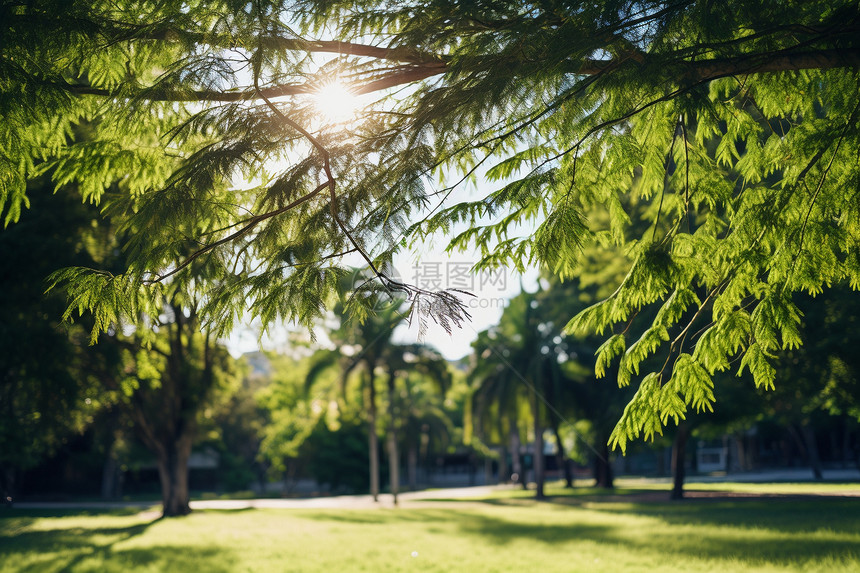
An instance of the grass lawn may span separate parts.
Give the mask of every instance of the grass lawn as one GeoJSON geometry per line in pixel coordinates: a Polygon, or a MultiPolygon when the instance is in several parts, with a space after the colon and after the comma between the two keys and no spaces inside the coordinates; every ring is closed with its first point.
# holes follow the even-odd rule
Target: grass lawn
{"type": "MultiPolygon", "coordinates": [[[[184,518],[160,520],[155,513],[133,509],[107,512],[0,509],[0,571],[101,571],[279,572],[284,571],[461,571],[488,572],[657,571],[661,572],[728,571],[860,571],[860,497],[837,497],[841,489],[857,491],[858,486],[770,485],[736,485],[736,490],[767,495],[787,493],[787,497],[763,497],[693,499],[680,502],[638,501],[647,489],[621,489],[608,496],[583,487],[572,493],[550,487],[551,501],[537,503],[515,490],[499,492],[484,500],[442,500],[413,502],[401,509],[339,510],[254,509],[231,511],[198,511],[184,518]],[[798,495],[817,492],[831,495],[813,498],[798,495]]],[[[693,490],[710,487],[696,483],[693,490]]]]}

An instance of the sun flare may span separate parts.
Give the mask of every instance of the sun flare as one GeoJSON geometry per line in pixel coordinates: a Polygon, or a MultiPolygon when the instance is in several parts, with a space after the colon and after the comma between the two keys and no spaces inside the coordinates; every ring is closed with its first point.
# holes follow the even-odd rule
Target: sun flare
{"type": "Polygon", "coordinates": [[[321,115],[326,123],[331,124],[338,124],[350,121],[354,118],[358,109],[358,100],[355,94],[342,84],[336,81],[332,81],[320,87],[314,94],[314,106],[321,115]]]}

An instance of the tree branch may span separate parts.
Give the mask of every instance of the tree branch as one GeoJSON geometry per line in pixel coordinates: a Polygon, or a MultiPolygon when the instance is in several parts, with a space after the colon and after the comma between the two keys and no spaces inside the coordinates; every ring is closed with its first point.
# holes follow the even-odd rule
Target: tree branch
{"type": "Polygon", "coordinates": [[[274,217],[292,209],[316,196],[328,186],[328,181],[318,186],[312,191],[281,208],[259,215],[249,218],[241,229],[194,252],[179,265],[174,269],[152,280],[146,282],[153,283],[160,282],[169,277],[177,273],[189,265],[197,258],[221,245],[232,241],[247,233],[260,223],[270,218],[274,217]]]}
{"type": "MultiPolygon", "coordinates": [[[[666,61],[662,67],[690,80],[700,82],[731,76],[812,69],[860,68],[860,48],[795,52],[790,50],[760,54],[749,54],[734,58],[718,58],[709,60],[672,62],[666,56],[654,55],[638,58],[642,65],[654,65],[658,58],[666,61]]],[[[258,89],[253,88],[234,91],[208,90],[162,90],[151,88],[138,93],[151,101],[200,101],[229,102],[290,96],[314,93],[316,86],[306,83],[299,84],[289,83],[258,89]]],[[[448,70],[448,64],[441,59],[436,59],[400,66],[364,84],[358,83],[352,90],[357,94],[365,94],[392,88],[443,74],[448,70]]],[[[587,59],[581,62],[570,62],[569,72],[579,75],[588,76],[605,73],[620,63],[615,58],[604,60],[587,59]]],[[[126,97],[132,95],[121,89],[114,90],[79,84],[54,83],[58,87],[76,95],[93,95],[107,97],[126,97]]],[[[369,54],[371,48],[384,51],[388,49],[367,46],[369,54]]],[[[316,48],[313,42],[307,48],[313,52],[316,48]]],[[[333,49],[326,45],[326,50],[333,49]]]]}

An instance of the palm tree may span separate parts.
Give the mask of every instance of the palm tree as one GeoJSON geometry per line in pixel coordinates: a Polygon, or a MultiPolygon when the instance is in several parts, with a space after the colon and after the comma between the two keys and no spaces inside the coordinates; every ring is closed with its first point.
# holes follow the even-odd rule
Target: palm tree
{"type": "Polygon", "coordinates": [[[432,381],[443,395],[450,383],[450,374],[447,363],[437,352],[427,347],[415,344],[397,345],[391,340],[394,330],[404,317],[396,303],[380,309],[374,316],[367,317],[362,323],[343,323],[329,335],[336,347],[335,351],[318,351],[307,378],[307,388],[311,387],[322,372],[336,365],[340,367],[341,396],[345,396],[348,380],[356,372],[361,385],[368,430],[370,490],[374,500],[378,500],[380,487],[379,466],[378,416],[379,412],[377,381],[382,376],[385,380],[387,407],[387,438],[386,445],[389,457],[390,487],[396,505],[400,485],[399,470],[398,427],[401,423],[397,411],[399,406],[403,409],[397,390],[398,380],[408,381],[410,373],[420,375],[432,381]]]}
{"type": "MultiPolygon", "coordinates": [[[[403,412],[407,406],[397,391],[397,380],[402,379],[408,388],[410,380],[417,376],[431,381],[440,394],[444,395],[450,385],[451,378],[447,362],[438,352],[426,346],[415,344],[404,345],[388,344],[383,351],[383,366],[387,374],[388,423],[387,442],[389,459],[390,487],[394,503],[397,504],[400,484],[399,475],[398,425],[402,425],[403,412]],[[400,417],[397,410],[401,411],[400,417]]],[[[404,392],[404,398],[409,396],[409,392],[404,392]]]]}
{"type": "Polygon", "coordinates": [[[470,406],[472,423],[479,438],[504,444],[505,440],[510,440],[509,450],[511,457],[511,479],[525,488],[527,484],[524,468],[520,455],[520,422],[527,399],[526,388],[516,375],[515,371],[506,362],[511,356],[511,351],[506,341],[499,336],[497,329],[480,332],[473,345],[475,360],[469,375],[469,380],[472,391],[470,406]]]}
{"type": "Polygon", "coordinates": [[[391,337],[397,324],[401,319],[395,308],[391,307],[359,324],[355,323],[343,323],[328,335],[336,346],[335,350],[325,350],[317,352],[307,377],[306,386],[307,391],[315,384],[322,373],[335,366],[340,368],[340,401],[344,402],[347,392],[347,386],[353,374],[357,374],[360,386],[368,432],[370,493],[377,502],[380,488],[379,469],[379,445],[377,429],[378,403],[376,382],[377,376],[384,367],[385,360],[390,355],[391,337]]]}
{"type": "MultiPolygon", "coordinates": [[[[559,434],[558,428],[563,417],[561,411],[566,395],[566,380],[561,364],[565,358],[563,342],[553,323],[544,318],[538,298],[533,294],[523,293],[512,300],[503,314],[498,327],[482,334],[474,345],[477,354],[476,363],[472,372],[474,393],[473,398],[473,410],[477,420],[482,420],[493,403],[501,419],[506,419],[512,435],[524,400],[528,405],[533,425],[534,441],[533,460],[537,499],[544,498],[545,465],[543,435],[548,423],[559,434]]],[[[557,447],[564,448],[560,439],[557,447]]],[[[514,456],[514,467],[518,462],[514,456]]]]}

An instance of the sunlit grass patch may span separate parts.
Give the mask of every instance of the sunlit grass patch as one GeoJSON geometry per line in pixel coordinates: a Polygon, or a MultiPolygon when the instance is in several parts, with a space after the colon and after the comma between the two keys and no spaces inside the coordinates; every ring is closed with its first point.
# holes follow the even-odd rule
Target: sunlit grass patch
{"type": "Polygon", "coordinates": [[[356,510],[274,510],[198,511],[179,519],[155,519],[147,512],[43,512],[16,510],[0,513],[0,571],[106,571],[483,571],[662,571],[860,571],[860,533],[855,516],[860,515],[860,498],[770,498],[639,503],[625,495],[601,496],[584,489],[561,500],[582,499],[582,503],[535,502],[517,490],[502,490],[486,502],[415,504],[412,508],[356,510]]]}

